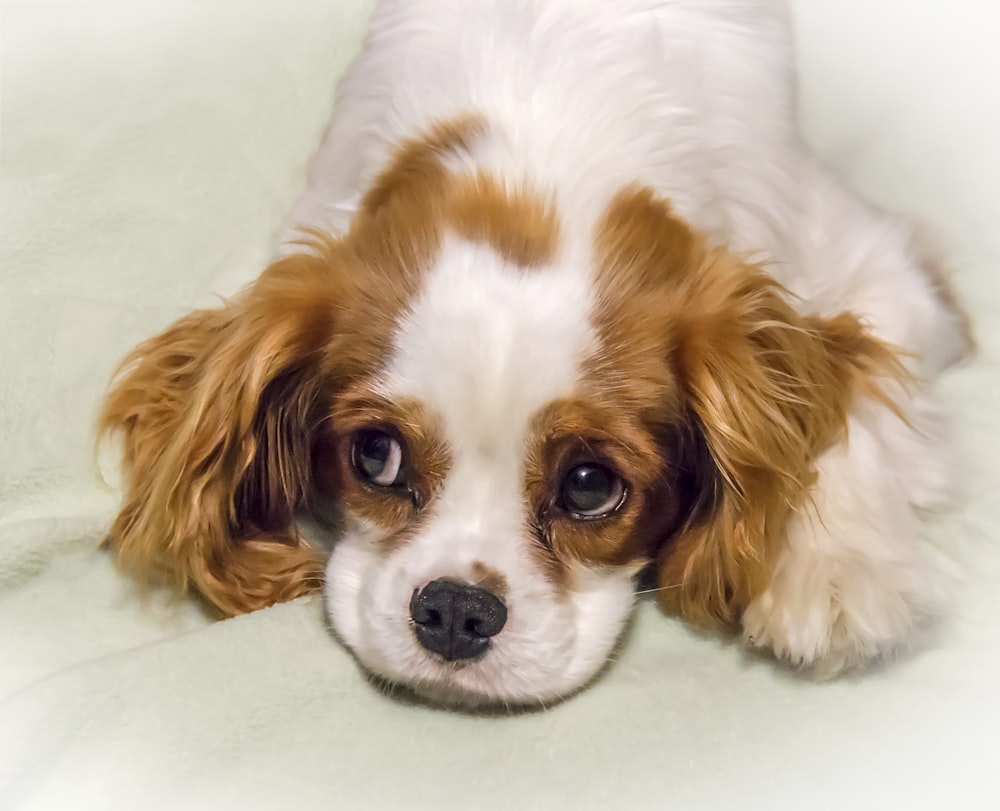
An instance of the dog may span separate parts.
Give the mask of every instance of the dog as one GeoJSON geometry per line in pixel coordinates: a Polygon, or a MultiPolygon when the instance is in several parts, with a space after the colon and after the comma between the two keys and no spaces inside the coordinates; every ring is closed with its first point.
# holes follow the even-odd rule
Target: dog
{"type": "Polygon", "coordinates": [[[244,291],[220,308],[193,312],[136,348],[121,365],[100,415],[100,433],[121,435],[125,494],[107,543],[126,572],[196,590],[224,616],[247,612],[322,589],[334,631],[369,672],[445,704],[536,703],[567,697],[591,681],[609,658],[646,579],[663,609],[701,627],[728,629],[795,666],[826,676],[862,666],[907,645],[942,603],[940,577],[917,540],[922,513],[946,506],[956,473],[935,381],[973,348],[969,325],[935,259],[922,249],[912,225],[861,200],[811,153],[797,130],[790,16],[781,0],[382,0],[362,49],[339,84],[334,116],[309,171],[307,187],[280,230],[274,262],[244,291]],[[297,527],[310,511],[338,526],[328,561],[297,527]]]}

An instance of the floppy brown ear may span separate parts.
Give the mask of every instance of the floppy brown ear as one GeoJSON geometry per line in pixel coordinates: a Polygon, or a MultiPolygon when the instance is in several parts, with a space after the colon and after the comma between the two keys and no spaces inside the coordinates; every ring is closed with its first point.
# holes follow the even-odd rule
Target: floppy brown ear
{"type": "Polygon", "coordinates": [[[633,348],[641,358],[657,358],[657,363],[632,362],[630,378],[638,378],[657,398],[681,443],[666,454],[676,469],[689,516],[661,545],[656,560],[659,600],[664,608],[703,626],[735,623],[752,599],[767,587],[789,515],[807,500],[818,456],[844,433],[853,397],[870,395],[889,404],[878,381],[904,375],[893,351],[870,335],[856,316],[846,312],[832,317],[799,314],[766,269],[710,245],[673,212],[667,203],[645,187],[628,187],[615,197],[599,226],[597,249],[605,284],[602,304],[611,314],[604,341],[633,348]],[[620,336],[621,325],[628,326],[629,335],[620,336]]]}
{"type": "Polygon", "coordinates": [[[305,255],[286,258],[269,268],[246,292],[223,308],[194,312],[136,348],[125,360],[100,412],[99,434],[121,434],[125,499],[107,540],[123,567],[141,579],[164,578],[182,589],[192,586],[226,616],[249,611],[312,591],[320,585],[322,569],[318,554],[294,531],[293,516],[309,492],[310,448],[322,412],[324,377],[320,372],[322,351],[331,330],[332,309],[329,276],[318,257],[305,255]]]}
{"type": "Polygon", "coordinates": [[[790,513],[805,502],[816,475],[814,464],[819,454],[844,434],[851,401],[858,394],[884,399],[876,378],[901,374],[894,352],[868,334],[856,316],[845,312],[833,317],[801,316],[789,305],[784,293],[762,267],[746,263],[720,249],[706,249],[696,239],[675,292],[680,305],[674,313],[674,363],[691,423],[704,439],[716,471],[710,509],[664,548],[659,564],[660,600],[663,607],[701,625],[734,624],[752,599],[766,588],[790,513]]]}

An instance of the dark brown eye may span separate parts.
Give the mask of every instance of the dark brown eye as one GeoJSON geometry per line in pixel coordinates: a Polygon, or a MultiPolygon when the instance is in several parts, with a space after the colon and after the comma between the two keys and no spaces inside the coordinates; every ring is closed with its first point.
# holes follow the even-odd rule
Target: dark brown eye
{"type": "Polygon", "coordinates": [[[390,487],[400,484],[402,480],[403,460],[402,449],[399,442],[388,433],[377,430],[363,430],[355,436],[352,451],[352,464],[359,477],[375,485],[382,487],[390,487]]]}
{"type": "Polygon", "coordinates": [[[620,508],[625,499],[625,485],[621,478],[607,467],[593,462],[573,467],[565,476],[560,486],[559,499],[559,506],[574,517],[584,519],[604,517],[620,508]]]}

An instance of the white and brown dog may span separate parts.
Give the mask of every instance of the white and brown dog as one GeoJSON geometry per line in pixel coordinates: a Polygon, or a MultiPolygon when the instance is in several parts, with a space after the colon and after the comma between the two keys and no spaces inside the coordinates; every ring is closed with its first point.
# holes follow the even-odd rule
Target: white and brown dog
{"type": "Polygon", "coordinates": [[[108,542],[126,569],[192,586],[226,615],[249,611],[324,587],[333,626],[364,667],[444,701],[541,702],[576,690],[602,668],[631,611],[639,572],[652,572],[663,608],[700,625],[740,627],[746,639],[795,664],[835,672],[885,654],[908,640],[940,597],[934,570],[918,548],[918,515],[945,502],[951,475],[933,382],[969,349],[968,324],[905,223],[862,202],[808,151],[796,130],[792,49],[782,0],[384,0],[376,11],[366,43],[339,87],[335,116],[283,233],[277,261],[233,301],[220,309],[192,313],[133,351],[108,397],[101,429],[123,436],[127,491],[108,542]],[[332,504],[341,524],[328,565],[295,527],[302,509],[332,504]]]}

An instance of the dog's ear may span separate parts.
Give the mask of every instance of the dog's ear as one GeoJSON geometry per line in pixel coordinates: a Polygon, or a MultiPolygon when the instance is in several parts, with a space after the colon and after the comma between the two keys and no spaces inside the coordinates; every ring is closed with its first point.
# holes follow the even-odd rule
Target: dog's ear
{"type": "Polygon", "coordinates": [[[235,300],[218,309],[194,312],[136,348],[124,361],[99,415],[100,436],[118,432],[122,438],[124,501],[107,540],[123,567],[144,580],[164,576],[182,589],[192,585],[221,612],[232,616],[315,590],[321,582],[322,564],[316,552],[295,533],[292,514],[306,500],[310,483],[310,447],[323,413],[326,379],[321,369],[323,352],[331,332],[335,298],[329,269],[318,255],[302,254],[279,260],[235,300]]]}
{"type": "Polygon", "coordinates": [[[748,264],[720,249],[695,251],[682,283],[683,306],[674,313],[673,359],[692,431],[700,435],[717,474],[701,483],[700,512],[663,552],[658,573],[662,606],[702,625],[735,623],[751,600],[767,587],[789,514],[804,504],[816,476],[815,464],[819,455],[844,435],[853,397],[860,394],[884,398],[876,380],[903,373],[893,352],[866,332],[858,318],[847,312],[831,317],[800,316],[789,304],[783,291],[761,267],[748,264]]]}
{"type": "Polygon", "coordinates": [[[192,585],[225,615],[249,611],[317,589],[321,585],[322,566],[318,554],[295,533],[294,514],[316,490],[326,490],[329,482],[314,481],[313,456],[320,462],[326,447],[322,429],[340,381],[345,385],[371,371],[372,359],[383,352],[395,318],[415,291],[417,270],[430,259],[439,238],[438,220],[450,175],[445,160],[462,153],[483,125],[476,119],[460,119],[432,127],[424,137],[403,143],[365,196],[347,234],[337,241],[305,228],[304,251],[279,260],[233,302],[219,309],[192,313],[128,355],[106,400],[99,421],[100,437],[114,432],[122,435],[125,500],[107,541],[124,567],[144,580],[160,573],[182,588],[192,585]]]}
{"type": "Polygon", "coordinates": [[[815,479],[817,457],[845,433],[851,401],[859,394],[886,400],[879,381],[904,375],[894,352],[867,332],[858,318],[848,312],[829,317],[799,314],[767,270],[706,242],[649,190],[634,187],[620,194],[604,217],[597,246],[617,286],[608,285],[606,306],[621,308],[614,321],[641,323],[640,339],[668,359],[665,366],[638,367],[640,373],[670,395],[669,417],[683,443],[670,451],[689,513],[662,543],[657,560],[658,597],[663,607],[701,625],[734,624],[752,599],[767,587],[789,514],[804,504],[815,479]]]}

